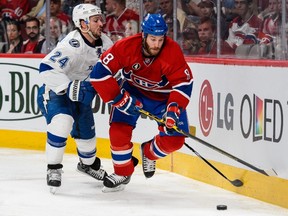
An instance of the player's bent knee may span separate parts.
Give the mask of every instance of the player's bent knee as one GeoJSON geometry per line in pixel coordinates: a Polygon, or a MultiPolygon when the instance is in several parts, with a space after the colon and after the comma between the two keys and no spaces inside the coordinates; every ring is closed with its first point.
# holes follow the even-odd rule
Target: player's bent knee
{"type": "Polygon", "coordinates": [[[164,152],[171,153],[178,150],[184,145],[185,137],[183,136],[164,136],[162,137],[161,138],[161,144],[162,142],[161,148],[164,152]]]}
{"type": "Polygon", "coordinates": [[[74,121],[72,117],[72,116],[65,114],[58,114],[53,117],[50,123],[47,127],[47,131],[52,134],[61,137],[68,137],[71,131],[74,121]]]}

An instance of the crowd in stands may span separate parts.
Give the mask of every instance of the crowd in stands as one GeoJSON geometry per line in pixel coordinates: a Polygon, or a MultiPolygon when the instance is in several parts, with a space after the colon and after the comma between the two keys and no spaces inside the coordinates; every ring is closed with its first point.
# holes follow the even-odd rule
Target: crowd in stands
{"type": "MultiPolygon", "coordinates": [[[[287,59],[287,36],[283,37],[283,33],[288,32],[288,25],[282,25],[282,20],[287,20],[287,13],[283,13],[286,17],[282,18],[282,0],[221,0],[221,5],[217,8],[217,0],[177,0],[177,7],[176,11],[177,17],[173,18],[173,0],[101,0],[100,8],[105,16],[106,22],[103,31],[115,42],[140,31],[139,26],[140,21],[139,4],[143,2],[143,15],[150,13],[161,13],[169,27],[167,35],[177,41],[185,55],[218,56],[218,55],[231,57],[244,58],[271,59],[287,59]],[[218,18],[216,12],[220,13],[218,18]]],[[[96,4],[96,0],[50,0],[50,20],[46,21],[46,0],[41,0],[0,0],[0,53],[47,53],[55,47],[58,41],[65,37],[74,27],[71,19],[73,7],[80,3],[87,3],[96,4]],[[47,31],[46,22],[48,22],[49,38],[49,45],[45,39],[47,31]]],[[[288,9],[288,0],[287,1],[286,5],[288,9]]]]}

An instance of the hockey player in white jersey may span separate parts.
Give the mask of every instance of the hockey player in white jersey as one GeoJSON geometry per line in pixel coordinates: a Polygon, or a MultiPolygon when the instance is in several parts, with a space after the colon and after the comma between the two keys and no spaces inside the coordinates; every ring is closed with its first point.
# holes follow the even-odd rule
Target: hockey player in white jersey
{"type": "Polygon", "coordinates": [[[39,90],[38,97],[38,105],[47,122],[47,139],[46,144],[47,168],[47,183],[50,188],[52,193],[55,193],[57,187],[61,187],[62,162],[67,140],[69,133],[74,138],[77,146],[77,150],[80,161],[77,167],[78,170],[91,176],[98,180],[103,181],[107,173],[101,167],[101,161],[96,155],[96,140],[95,127],[91,104],[96,92],[89,82],[89,75],[94,65],[105,50],[112,46],[112,41],[102,31],[104,21],[101,10],[97,6],[90,4],[80,4],[74,7],[72,16],[76,29],[68,34],[41,62],[39,70],[43,85],[39,90]]]}

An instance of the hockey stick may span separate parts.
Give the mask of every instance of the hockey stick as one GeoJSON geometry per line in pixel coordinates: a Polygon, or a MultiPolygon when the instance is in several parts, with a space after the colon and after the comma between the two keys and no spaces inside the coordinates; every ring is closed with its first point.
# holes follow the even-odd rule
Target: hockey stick
{"type": "MultiPolygon", "coordinates": [[[[225,151],[193,135],[184,131],[176,126],[173,126],[173,129],[179,133],[180,133],[195,140],[208,147],[230,158],[262,174],[268,176],[276,176],[277,174],[273,169],[269,171],[265,171],[262,169],[260,169],[245,161],[236,157],[225,151]]],[[[153,119],[159,123],[164,124],[165,124],[164,120],[159,118],[156,116],[142,109],[139,109],[139,112],[153,119]]]]}
{"type": "Polygon", "coordinates": [[[194,153],[205,162],[219,174],[223,177],[233,185],[236,187],[241,187],[243,184],[244,183],[240,180],[239,179],[231,180],[228,178],[218,169],[207,160],[199,154],[199,153],[186,143],[183,144],[194,153]]]}
{"type": "MultiPolygon", "coordinates": [[[[199,154],[199,153],[186,143],[184,143],[185,146],[193,152],[197,156],[200,158],[213,169],[219,174],[223,177],[233,185],[236,187],[241,187],[243,184],[244,183],[240,180],[239,179],[231,180],[228,178],[218,169],[207,160],[199,154]]],[[[158,122],[160,123],[164,123],[164,121],[153,115],[148,112],[141,109],[142,110],[138,110],[145,115],[150,117],[154,119],[158,122]]]]}

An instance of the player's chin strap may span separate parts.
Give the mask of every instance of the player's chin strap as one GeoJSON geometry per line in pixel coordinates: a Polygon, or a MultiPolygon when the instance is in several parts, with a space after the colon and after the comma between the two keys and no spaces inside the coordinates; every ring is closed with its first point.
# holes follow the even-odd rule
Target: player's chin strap
{"type": "Polygon", "coordinates": [[[88,22],[88,24],[86,23],[88,27],[88,29],[87,30],[83,30],[81,27],[81,31],[85,33],[88,33],[91,38],[96,41],[97,39],[92,33],[90,30],[90,26],[88,22]]]}
{"type": "Polygon", "coordinates": [[[97,38],[93,36],[92,32],[90,31],[90,27],[88,32],[87,32],[92,39],[96,41],[97,39],[97,38]]]}
{"type": "MultiPolygon", "coordinates": [[[[232,155],[229,153],[207,142],[189,133],[184,131],[175,125],[172,128],[179,133],[180,133],[187,137],[191,138],[208,147],[230,158],[262,174],[268,176],[277,176],[277,174],[274,169],[268,170],[266,170],[260,169],[245,161],[236,157],[237,156],[232,155]]],[[[143,114],[151,118],[157,122],[161,124],[165,124],[165,123],[164,119],[161,119],[145,110],[141,109],[138,110],[138,111],[143,114]]],[[[184,143],[186,147],[190,149],[191,151],[191,147],[186,143],[184,143]]]]}

